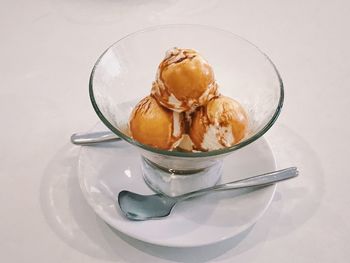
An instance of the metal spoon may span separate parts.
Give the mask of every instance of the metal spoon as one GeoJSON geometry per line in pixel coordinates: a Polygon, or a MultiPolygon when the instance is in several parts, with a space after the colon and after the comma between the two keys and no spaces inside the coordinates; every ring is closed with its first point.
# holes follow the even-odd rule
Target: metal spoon
{"type": "Polygon", "coordinates": [[[298,171],[296,167],[291,167],[285,169],[259,175],[240,180],[203,189],[175,197],[171,197],[160,194],[148,195],[142,195],[124,190],[119,193],[118,198],[119,207],[127,218],[131,220],[141,221],[156,218],[166,217],[171,213],[172,209],[177,203],[189,198],[198,196],[209,193],[209,192],[236,189],[249,187],[266,186],[281,181],[287,180],[298,176],[298,171]]]}
{"type": "Polygon", "coordinates": [[[80,145],[90,145],[92,144],[106,142],[110,141],[121,140],[118,136],[110,131],[102,131],[100,132],[96,132],[80,133],[76,133],[71,136],[71,141],[73,144],[80,145]]]}

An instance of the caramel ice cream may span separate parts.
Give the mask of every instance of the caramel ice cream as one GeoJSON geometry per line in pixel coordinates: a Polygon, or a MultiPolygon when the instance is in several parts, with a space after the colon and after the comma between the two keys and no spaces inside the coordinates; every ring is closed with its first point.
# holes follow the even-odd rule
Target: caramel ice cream
{"type": "Polygon", "coordinates": [[[199,53],[191,49],[173,48],[167,52],[166,56],[158,67],[156,78],[152,85],[151,95],[146,97],[137,104],[130,117],[129,126],[132,137],[139,142],[153,147],[165,150],[172,150],[176,149],[184,151],[210,151],[232,146],[242,140],[246,135],[248,127],[248,117],[243,107],[235,100],[219,94],[212,67],[208,63],[199,53]]]}
{"type": "Polygon", "coordinates": [[[132,137],[139,142],[159,149],[170,150],[177,146],[180,142],[184,131],[184,126],[183,115],[180,113],[172,111],[163,107],[151,96],[147,96],[136,105],[131,115],[129,122],[129,126],[132,137]]]}
{"type": "Polygon", "coordinates": [[[213,69],[201,55],[192,49],[185,49],[173,48],[167,52],[166,56],[160,64],[158,68],[156,79],[153,84],[152,90],[152,94],[157,100],[161,104],[165,107],[174,111],[179,112],[189,111],[193,110],[197,107],[205,104],[212,98],[218,95],[217,86],[215,81],[213,69]]]}
{"type": "Polygon", "coordinates": [[[196,150],[205,151],[210,151],[232,146],[242,140],[247,132],[248,122],[247,114],[241,105],[236,101],[228,97],[220,96],[211,100],[204,106],[199,108],[193,115],[191,126],[189,130],[189,135],[196,150]]]}

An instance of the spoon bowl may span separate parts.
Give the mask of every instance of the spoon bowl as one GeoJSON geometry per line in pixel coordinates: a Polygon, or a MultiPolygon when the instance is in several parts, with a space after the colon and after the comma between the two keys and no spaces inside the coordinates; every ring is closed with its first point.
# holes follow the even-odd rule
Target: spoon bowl
{"type": "Polygon", "coordinates": [[[119,193],[118,198],[118,202],[121,209],[124,213],[126,217],[132,220],[139,221],[154,218],[166,217],[170,214],[173,207],[174,207],[178,200],[161,194],[149,195],[146,196],[124,190],[119,193]]]}

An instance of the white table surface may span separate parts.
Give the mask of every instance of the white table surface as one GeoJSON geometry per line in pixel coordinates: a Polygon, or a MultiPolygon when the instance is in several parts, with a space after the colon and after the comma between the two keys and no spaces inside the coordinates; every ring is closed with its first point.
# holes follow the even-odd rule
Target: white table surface
{"type": "Polygon", "coordinates": [[[348,262],[350,255],[350,203],[349,142],[350,128],[348,115],[350,104],[350,2],[346,0],[304,1],[225,1],[213,0],[203,1],[167,0],[131,1],[111,0],[16,0],[0,0],[0,107],[1,125],[0,150],[0,262],[251,262],[348,262]],[[283,111],[277,123],[266,136],[274,151],[280,168],[296,164],[301,170],[300,178],[278,186],[277,193],[269,209],[260,221],[247,231],[225,242],[210,246],[191,249],[179,249],[159,247],[136,241],[113,231],[95,215],[83,198],[78,185],[75,168],[79,148],[68,143],[72,132],[87,130],[98,121],[88,98],[88,80],[90,71],[96,59],[107,46],[127,34],[147,26],[170,23],[193,23],[211,25],[235,32],[256,44],[270,56],[279,69],[284,80],[286,96],[283,111]]]}

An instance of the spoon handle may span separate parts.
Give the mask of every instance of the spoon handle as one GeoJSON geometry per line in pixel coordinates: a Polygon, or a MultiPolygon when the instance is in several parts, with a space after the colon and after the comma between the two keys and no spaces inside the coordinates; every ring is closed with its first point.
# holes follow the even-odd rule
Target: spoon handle
{"type": "Polygon", "coordinates": [[[218,185],[208,188],[203,189],[185,194],[177,197],[178,198],[183,200],[192,197],[202,195],[208,192],[215,191],[219,191],[237,189],[242,188],[262,186],[270,185],[274,183],[290,179],[296,177],[299,173],[296,167],[292,167],[284,169],[259,175],[235,181],[224,184],[218,185]]]}
{"type": "Polygon", "coordinates": [[[71,136],[71,141],[73,144],[80,145],[89,145],[97,143],[105,142],[110,141],[120,140],[120,138],[115,134],[109,131],[103,131],[101,132],[79,133],[76,133],[71,136]]]}

